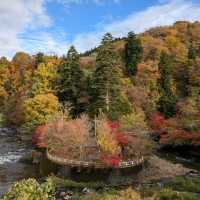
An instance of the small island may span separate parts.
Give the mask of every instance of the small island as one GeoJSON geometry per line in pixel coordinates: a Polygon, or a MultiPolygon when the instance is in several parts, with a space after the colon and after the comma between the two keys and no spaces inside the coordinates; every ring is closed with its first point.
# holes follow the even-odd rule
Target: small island
{"type": "Polygon", "coordinates": [[[82,169],[103,169],[101,170],[116,168],[120,169],[136,167],[143,164],[150,154],[151,150],[151,146],[145,137],[140,137],[133,133],[122,133],[123,128],[122,128],[119,123],[110,121],[103,114],[93,122],[85,115],[81,116],[80,118],[67,120],[63,117],[67,115],[60,116],[54,121],[49,124],[40,126],[37,128],[32,141],[40,148],[45,148],[45,155],[48,160],[58,165],[62,170],[64,169],[65,176],[69,175],[70,168],[76,167],[79,171],[82,169]]]}

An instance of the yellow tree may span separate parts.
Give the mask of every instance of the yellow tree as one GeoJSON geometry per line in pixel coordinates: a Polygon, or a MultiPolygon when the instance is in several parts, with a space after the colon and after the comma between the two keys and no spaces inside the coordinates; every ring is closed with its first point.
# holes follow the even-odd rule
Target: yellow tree
{"type": "Polygon", "coordinates": [[[58,98],[54,95],[50,93],[48,94],[44,94],[36,95],[35,97],[26,99],[23,103],[23,108],[24,122],[21,128],[22,133],[32,133],[37,126],[48,123],[48,121],[58,113],[59,109],[59,105],[58,98]]]}
{"type": "Polygon", "coordinates": [[[112,132],[111,128],[109,126],[108,121],[104,118],[97,120],[96,126],[97,134],[97,142],[100,147],[101,150],[105,153],[113,155],[120,155],[121,153],[121,148],[115,136],[112,132]]]}
{"type": "Polygon", "coordinates": [[[6,89],[5,90],[5,85],[8,79],[8,65],[9,63],[6,58],[2,57],[1,59],[0,57],[0,107],[2,107],[8,95],[6,89]]]}
{"type": "Polygon", "coordinates": [[[34,72],[32,82],[32,86],[31,91],[32,95],[42,94],[47,93],[53,92],[53,87],[57,78],[57,67],[50,63],[40,63],[37,67],[37,68],[34,72]]]}
{"type": "Polygon", "coordinates": [[[26,54],[21,53],[17,53],[14,57],[11,63],[9,63],[6,69],[7,69],[7,76],[6,74],[7,79],[4,87],[7,94],[7,97],[4,106],[4,112],[6,119],[7,123],[17,126],[22,122],[22,105],[23,101],[27,96],[30,89],[33,70],[32,60],[31,57],[26,54]]]}

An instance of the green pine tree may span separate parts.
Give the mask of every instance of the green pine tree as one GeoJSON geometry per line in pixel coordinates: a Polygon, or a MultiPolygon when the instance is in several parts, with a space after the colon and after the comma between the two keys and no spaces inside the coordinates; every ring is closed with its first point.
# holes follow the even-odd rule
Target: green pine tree
{"type": "Polygon", "coordinates": [[[125,53],[126,69],[128,74],[131,75],[136,75],[137,71],[137,64],[141,61],[143,52],[143,50],[140,39],[138,38],[137,37],[133,32],[129,32],[128,35],[127,42],[125,46],[125,53]]]}
{"type": "Polygon", "coordinates": [[[189,72],[190,66],[189,62],[185,62],[187,63],[183,63],[178,72],[176,76],[176,83],[177,89],[177,93],[180,98],[184,98],[188,96],[189,94],[188,88],[189,82],[189,72]]]}
{"type": "Polygon", "coordinates": [[[130,109],[130,107],[126,99],[122,97],[120,89],[120,78],[121,74],[120,69],[120,60],[118,54],[114,51],[113,46],[113,42],[112,35],[108,33],[104,37],[100,48],[98,52],[97,58],[96,69],[94,73],[93,77],[91,81],[90,96],[90,105],[89,109],[93,116],[101,112],[107,113],[108,116],[113,119],[118,119],[119,115],[123,113],[127,113],[130,109]]]}
{"type": "Polygon", "coordinates": [[[64,60],[60,67],[59,72],[59,90],[58,95],[61,102],[66,103],[70,103],[72,116],[75,117],[79,114],[85,110],[86,103],[87,102],[83,101],[83,97],[85,90],[85,82],[83,70],[81,68],[79,62],[79,57],[77,52],[75,48],[72,46],[69,50],[67,56],[64,60]]]}
{"type": "Polygon", "coordinates": [[[161,96],[159,100],[159,111],[165,115],[165,117],[169,117],[173,116],[176,112],[176,96],[173,91],[172,86],[173,88],[172,70],[172,66],[171,57],[167,54],[164,52],[162,52],[160,58],[159,67],[160,75],[159,84],[161,96]]]}
{"type": "Polygon", "coordinates": [[[35,57],[35,61],[36,67],[41,63],[45,62],[44,61],[44,54],[42,52],[38,52],[40,53],[37,53],[35,57]]]}
{"type": "Polygon", "coordinates": [[[197,56],[196,48],[195,47],[193,43],[191,42],[189,47],[188,50],[188,59],[191,60],[195,60],[197,56]]]}

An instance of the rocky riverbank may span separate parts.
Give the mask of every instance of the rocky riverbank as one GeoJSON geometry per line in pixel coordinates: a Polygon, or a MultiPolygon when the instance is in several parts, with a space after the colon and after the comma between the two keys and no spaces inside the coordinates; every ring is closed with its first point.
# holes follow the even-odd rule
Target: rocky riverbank
{"type": "Polygon", "coordinates": [[[182,164],[175,164],[171,162],[159,157],[155,155],[152,155],[147,162],[143,167],[143,169],[139,172],[137,177],[138,181],[138,183],[145,183],[158,181],[162,179],[172,178],[178,176],[182,176],[187,174],[191,172],[198,172],[196,171],[183,166],[182,164]]]}

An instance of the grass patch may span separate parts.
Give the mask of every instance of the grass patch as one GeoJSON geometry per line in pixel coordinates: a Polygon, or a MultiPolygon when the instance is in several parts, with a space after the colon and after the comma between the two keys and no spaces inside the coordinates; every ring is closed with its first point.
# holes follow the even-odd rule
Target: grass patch
{"type": "Polygon", "coordinates": [[[112,200],[110,199],[119,195],[119,192],[117,191],[116,190],[111,192],[110,190],[106,192],[96,192],[94,191],[90,193],[85,195],[81,195],[78,193],[74,194],[71,199],[74,200],[112,200]]]}
{"type": "Polygon", "coordinates": [[[51,178],[57,187],[64,187],[74,189],[76,190],[71,199],[74,200],[130,200],[128,199],[135,200],[142,200],[146,199],[159,200],[200,200],[200,196],[195,195],[200,192],[200,180],[196,179],[188,180],[182,177],[174,178],[169,182],[162,188],[156,185],[151,187],[142,187],[139,192],[139,193],[135,191],[131,188],[124,189],[110,186],[100,182],[78,182],[70,180],[63,179],[53,176],[51,178]],[[89,188],[91,191],[87,194],[82,194],[80,191],[84,188],[89,188]]]}
{"type": "Polygon", "coordinates": [[[57,187],[62,187],[78,189],[82,189],[87,187],[88,188],[93,189],[97,189],[107,187],[109,186],[104,183],[100,182],[77,182],[72,180],[66,179],[64,179],[54,176],[49,177],[51,178],[57,187]]]}
{"type": "Polygon", "coordinates": [[[200,193],[200,180],[194,179],[190,180],[186,180],[188,179],[181,177],[177,177],[179,178],[175,178],[165,185],[165,186],[177,191],[184,191],[196,193],[200,193]]]}
{"type": "Polygon", "coordinates": [[[134,190],[131,188],[126,188],[128,189],[118,190],[110,190],[102,192],[92,192],[88,194],[80,196],[78,194],[73,196],[72,199],[73,200],[142,200],[139,193],[134,190]]]}
{"type": "Polygon", "coordinates": [[[58,188],[66,188],[71,189],[75,192],[71,198],[73,200],[141,200],[140,195],[140,194],[131,188],[132,187],[126,189],[122,189],[115,187],[110,186],[100,182],[78,182],[70,180],[59,178],[55,176],[51,176],[50,178],[56,186],[58,188]],[[90,192],[86,194],[84,194],[80,191],[84,188],[89,188],[90,192]]]}
{"type": "Polygon", "coordinates": [[[200,180],[198,179],[191,179],[189,180],[183,177],[179,177],[172,179],[172,180],[164,185],[164,188],[158,187],[160,186],[143,187],[140,189],[140,193],[143,198],[146,199],[150,198],[154,200],[199,200],[200,198],[200,180]],[[199,195],[196,194],[199,193],[199,195]]]}
{"type": "Polygon", "coordinates": [[[0,113],[0,128],[4,127],[5,123],[5,119],[2,113],[0,113]]]}
{"type": "Polygon", "coordinates": [[[154,200],[199,200],[200,198],[200,197],[190,192],[184,192],[174,191],[170,188],[166,188],[162,189],[157,187],[153,187],[149,188],[142,188],[140,191],[140,193],[142,197],[142,199],[150,198],[154,200]]]}
{"type": "Polygon", "coordinates": [[[151,187],[142,187],[139,192],[140,192],[140,193],[143,198],[152,197],[154,196],[161,191],[161,188],[157,187],[158,186],[155,186],[151,187]]]}
{"type": "Polygon", "coordinates": [[[191,193],[187,192],[180,192],[174,191],[170,189],[164,189],[162,190],[156,195],[155,200],[199,200],[199,197],[198,197],[191,193]]]}

